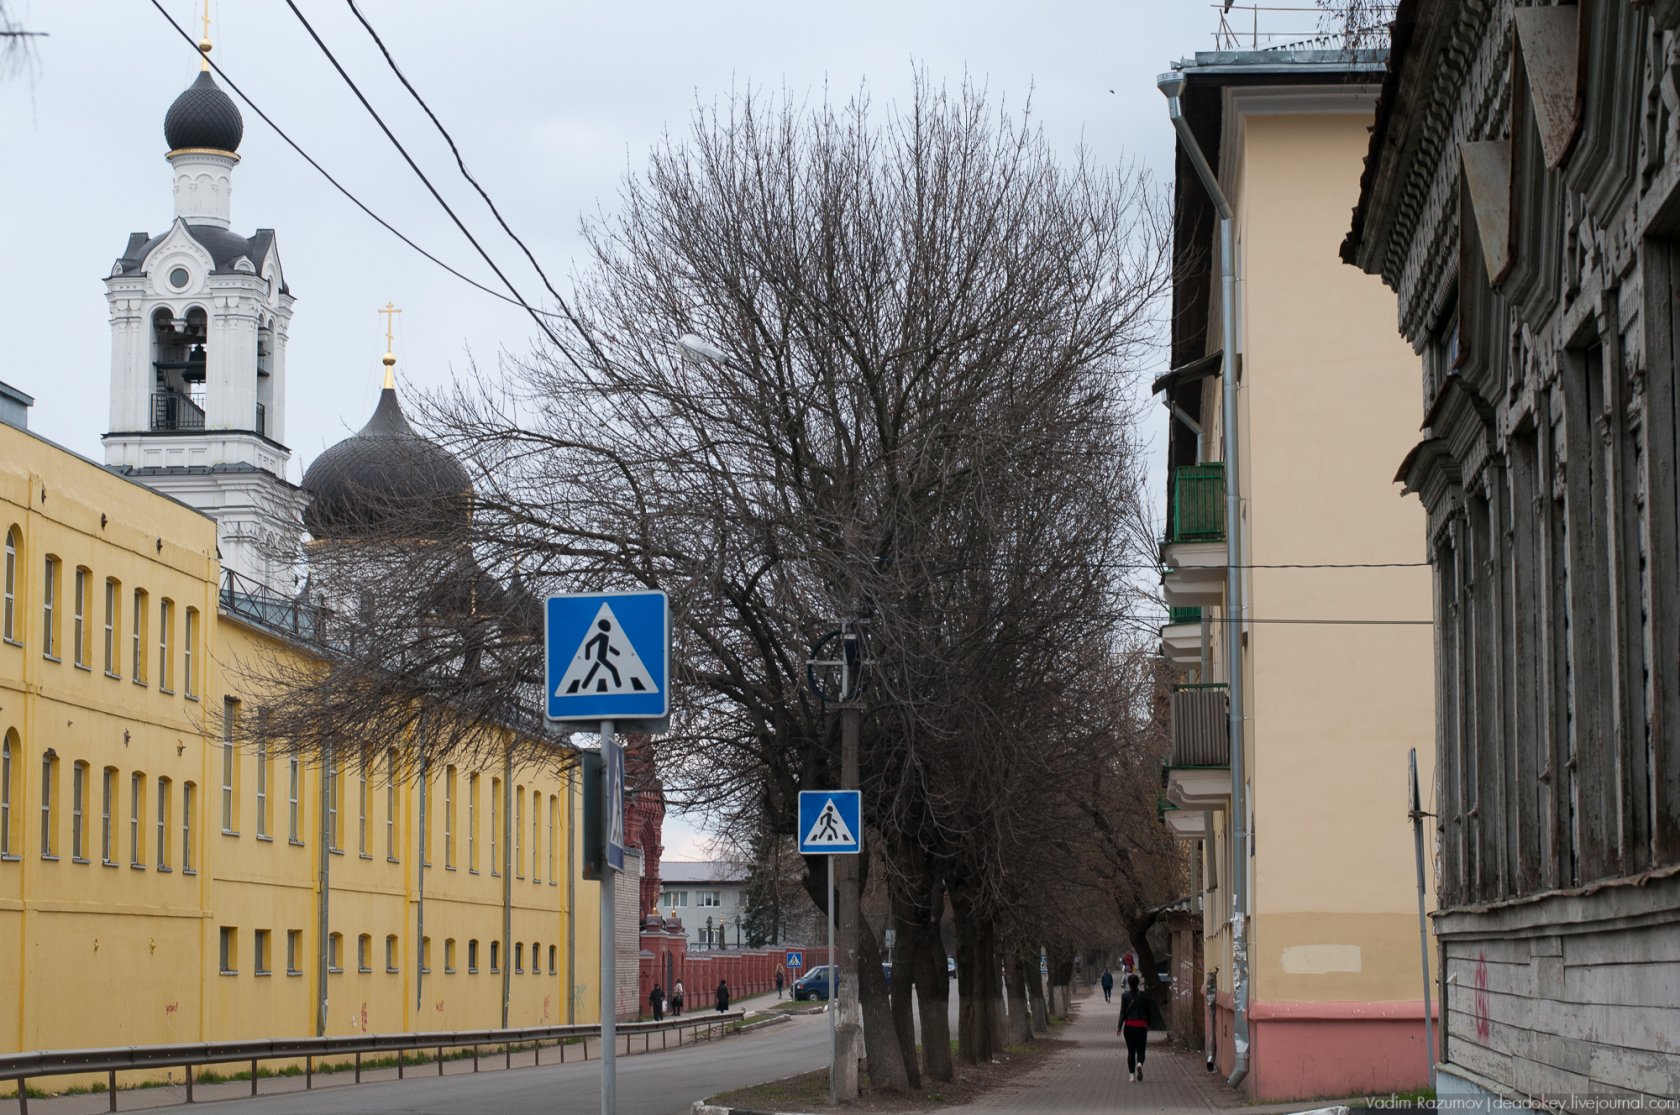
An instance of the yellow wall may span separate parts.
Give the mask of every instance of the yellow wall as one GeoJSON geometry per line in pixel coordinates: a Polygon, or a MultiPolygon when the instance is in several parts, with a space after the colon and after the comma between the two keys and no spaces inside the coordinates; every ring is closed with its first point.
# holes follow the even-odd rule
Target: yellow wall
{"type": "MultiPolygon", "coordinates": [[[[1249,877],[1251,1001],[1415,1000],[1421,998],[1412,830],[1406,816],[1407,750],[1417,748],[1423,786],[1431,785],[1434,732],[1432,605],[1421,508],[1400,498],[1393,471],[1416,440],[1415,357],[1394,332],[1392,302],[1377,280],[1347,272],[1337,252],[1357,190],[1371,107],[1350,91],[1340,110],[1302,110],[1262,92],[1238,94],[1234,103],[1240,126],[1227,129],[1221,172],[1237,213],[1241,377],[1239,395],[1245,558],[1248,565],[1418,563],[1389,569],[1251,569],[1244,584],[1249,624],[1245,659],[1246,763],[1256,844],[1249,877]],[[1280,619],[1397,619],[1425,621],[1411,626],[1276,623],[1280,619]]],[[[1207,904],[1207,963],[1230,990],[1228,818],[1219,815],[1212,848],[1219,887],[1207,904]]],[[[1205,414],[1210,447],[1219,445],[1217,383],[1205,414]]],[[[1215,624],[1216,677],[1225,675],[1221,625],[1215,624]]]]}
{"type": "MultiPolygon", "coordinates": [[[[291,841],[289,758],[276,740],[269,758],[267,835],[259,835],[257,732],[234,749],[233,816],[223,831],[223,698],[232,698],[247,728],[264,701],[249,668],[269,655],[296,653],[256,625],[219,613],[215,525],[209,518],[15,428],[0,425],[0,531],[17,528],[13,641],[0,643],[0,734],[12,743],[9,852],[0,867],[0,1014],[0,1049],[11,1050],[309,1034],[315,1032],[318,959],[320,780],[318,768],[300,766],[298,843],[291,841]],[[56,607],[61,649],[55,660],[44,655],[43,563],[48,552],[63,559],[56,607]],[[48,747],[59,756],[52,830],[57,858],[42,856],[41,763],[48,747]],[[73,588],[78,565],[90,571],[86,669],[73,662],[73,588]],[[108,576],[120,580],[115,678],[104,671],[104,584],[108,576]],[[134,681],[131,610],[136,587],[146,591],[145,684],[134,681]],[[83,863],[72,858],[73,771],[86,762],[83,863]],[[140,866],[132,866],[130,779],[143,777],[140,866]],[[112,864],[103,863],[103,773],[114,770],[112,864]],[[160,686],[160,603],[175,604],[167,660],[173,691],[160,686]],[[171,780],[165,864],[157,856],[157,786],[171,780]],[[231,974],[220,969],[222,927],[237,934],[231,974]],[[185,614],[198,613],[188,686],[185,614]],[[268,931],[268,975],[256,972],[256,938],[268,931]],[[301,933],[295,975],[287,971],[288,932],[301,933]],[[190,783],[193,797],[189,829],[182,792],[190,783]]],[[[329,924],[343,938],[342,971],[328,975],[328,1033],[493,1027],[501,1024],[501,975],[490,971],[490,942],[502,938],[503,878],[491,866],[489,793],[501,769],[480,774],[476,873],[468,864],[468,769],[456,771],[453,870],[446,865],[443,820],[447,771],[432,770],[424,934],[431,939],[430,971],[420,978],[417,961],[419,794],[414,777],[396,787],[395,857],[387,856],[388,795],[380,769],[368,772],[367,856],[360,840],[359,771],[341,772],[339,851],[330,855],[329,924]],[[357,939],[371,937],[370,972],[358,971],[357,939]],[[396,971],[386,971],[386,936],[397,937],[396,971]],[[468,971],[468,941],[480,941],[479,972],[468,971]],[[455,939],[455,971],[446,971],[446,942],[455,939]]],[[[582,800],[557,751],[544,769],[515,770],[513,781],[526,800],[511,897],[513,932],[525,969],[511,976],[510,1026],[596,1021],[598,886],[577,880],[578,853],[567,856],[582,800]],[[542,796],[534,864],[531,795],[542,796]],[[553,867],[548,857],[550,798],[554,800],[553,867]]]]}

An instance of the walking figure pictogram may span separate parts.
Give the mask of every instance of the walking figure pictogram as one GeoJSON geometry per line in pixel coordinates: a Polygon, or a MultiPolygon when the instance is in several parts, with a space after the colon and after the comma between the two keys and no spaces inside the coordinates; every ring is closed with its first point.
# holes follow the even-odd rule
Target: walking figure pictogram
{"type": "Polygon", "coordinates": [[[818,840],[838,841],[841,839],[837,827],[837,813],[834,804],[830,802],[825,806],[819,821],[819,831],[818,840]]]}
{"type": "MultiPolygon", "coordinates": [[[[611,645],[610,634],[613,626],[607,619],[601,619],[597,624],[600,633],[586,641],[583,648],[584,656],[595,660],[585,677],[580,681],[574,679],[567,693],[577,693],[581,687],[586,692],[600,669],[605,668],[612,676],[612,689],[619,689],[622,685],[622,679],[617,669],[609,660],[609,655],[620,655],[619,651],[611,645]]],[[[605,691],[606,681],[602,678],[602,691],[605,691]]]]}

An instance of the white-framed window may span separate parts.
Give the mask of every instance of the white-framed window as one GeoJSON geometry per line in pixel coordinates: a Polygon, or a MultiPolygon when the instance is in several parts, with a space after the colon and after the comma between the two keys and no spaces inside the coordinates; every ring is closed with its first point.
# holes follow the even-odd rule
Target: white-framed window
{"type": "Polygon", "coordinates": [[[101,844],[102,863],[108,866],[115,866],[114,812],[118,772],[116,767],[107,767],[103,769],[102,786],[102,821],[101,844]]]}
{"type": "Polygon", "coordinates": [[[132,772],[130,782],[131,797],[130,808],[130,864],[132,868],[145,869],[144,831],[145,777],[141,772],[132,772]]]}
{"type": "Polygon", "coordinates": [[[156,833],[155,837],[156,851],[156,868],[161,872],[171,870],[168,857],[168,852],[170,845],[170,815],[172,811],[172,780],[165,776],[159,776],[156,780],[156,833]]]}
{"type": "Polygon", "coordinates": [[[59,654],[58,615],[56,608],[61,572],[60,558],[49,554],[44,558],[44,574],[42,602],[43,634],[43,656],[56,660],[59,654]]]}
{"type": "Polygon", "coordinates": [[[184,873],[196,873],[195,837],[194,820],[196,805],[196,784],[190,780],[182,784],[181,805],[181,835],[182,839],[181,860],[181,868],[184,873]]]}
{"type": "Polygon", "coordinates": [[[118,617],[120,594],[120,583],[114,578],[107,578],[105,584],[104,639],[104,670],[107,675],[116,678],[120,677],[118,617]]]}
{"type": "Polygon", "coordinates": [[[342,854],[342,836],[340,803],[341,765],[335,758],[328,769],[328,845],[329,851],[342,854]]]}
{"type": "Polygon", "coordinates": [[[467,965],[469,974],[476,974],[479,970],[479,939],[469,939],[467,949],[467,965]]]}
{"type": "MultiPolygon", "coordinates": [[[[480,780],[479,774],[475,772],[468,777],[467,823],[467,848],[468,870],[472,873],[478,873],[478,864],[476,834],[476,822],[480,780]]],[[[469,966],[476,972],[476,962],[469,966]]]]}
{"type": "Polygon", "coordinates": [[[41,775],[41,857],[48,860],[57,858],[55,810],[58,780],[58,758],[55,751],[49,748],[43,755],[41,775]]]}
{"type": "Polygon", "coordinates": [[[525,792],[523,786],[516,786],[514,794],[515,815],[512,830],[512,855],[515,877],[521,879],[525,878],[525,870],[521,847],[521,839],[523,830],[525,809],[525,792]]]}
{"type": "Polygon", "coordinates": [[[397,753],[394,748],[387,750],[387,795],[386,842],[387,858],[389,862],[398,862],[396,832],[398,803],[397,782],[397,753]]]}
{"type": "Polygon", "coordinates": [[[0,857],[14,858],[16,854],[14,849],[12,788],[14,755],[20,751],[16,730],[7,730],[0,742],[0,857]]]}
{"type": "Polygon", "coordinates": [[[147,685],[145,645],[149,620],[148,595],[145,590],[136,588],[133,594],[131,643],[132,679],[136,684],[147,685]]]}
{"type": "Polygon", "coordinates": [[[86,863],[86,800],[88,776],[88,763],[81,761],[73,763],[72,774],[72,861],[86,863]]]}
{"type": "Polygon", "coordinates": [[[695,891],[695,906],[703,908],[721,908],[721,893],[715,889],[708,891],[695,891]]]}
{"type": "Polygon", "coordinates": [[[236,735],[239,700],[225,696],[223,704],[223,727],[221,745],[221,779],[220,796],[222,833],[229,835],[238,835],[237,820],[236,786],[237,770],[236,735]]]}
{"type": "Polygon", "coordinates": [[[548,828],[549,838],[547,846],[547,874],[549,885],[557,885],[557,878],[555,869],[556,859],[558,804],[558,796],[551,794],[548,799],[548,828]]]}
{"type": "Polygon", "coordinates": [[[172,693],[174,680],[172,673],[173,661],[171,650],[171,642],[174,613],[174,602],[168,598],[164,598],[160,601],[159,614],[158,651],[158,687],[161,692],[172,693]]]}
{"type": "Polygon", "coordinates": [[[372,858],[369,849],[371,798],[371,789],[368,773],[368,758],[364,752],[359,758],[358,765],[358,852],[361,858],[372,858]]]}
{"type": "Polygon", "coordinates": [[[293,755],[288,757],[289,792],[288,811],[289,824],[288,828],[290,844],[303,844],[300,835],[300,808],[299,804],[301,773],[299,758],[293,755]]]}
{"type": "Polygon", "coordinates": [[[72,643],[73,663],[78,667],[89,668],[89,641],[87,627],[87,614],[91,608],[91,571],[85,567],[77,567],[74,578],[72,623],[73,633],[72,643]]]}
{"type": "Polygon", "coordinates": [[[255,764],[256,834],[259,839],[267,839],[272,837],[271,815],[269,804],[269,793],[272,771],[272,763],[266,733],[266,723],[261,709],[259,708],[255,746],[255,764]]]}
{"type": "Polygon", "coordinates": [[[659,905],[667,909],[674,909],[687,908],[688,904],[689,894],[686,890],[680,891],[666,890],[661,894],[659,905]]]}
{"type": "Polygon", "coordinates": [[[0,598],[0,638],[9,643],[18,643],[16,617],[16,602],[18,590],[18,570],[19,540],[17,527],[10,527],[6,533],[4,550],[3,598],[0,598]]]}
{"type": "Polygon", "coordinates": [[[198,695],[198,688],[195,672],[195,648],[198,636],[199,620],[199,611],[189,606],[184,612],[183,651],[182,661],[183,671],[182,680],[184,697],[196,700],[198,695]]]}
{"type": "MultiPolygon", "coordinates": [[[[501,807],[501,779],[492,777],[490,792],[489,829],[489,847],[490,873],[494,876],[499,876],[501,872],[497,853],[499,838],[501,807]]],[[[491,955],[495,956],[495,947],[493,943],[491,955]]],[[[499,970],[493,962],[491,970],[499,970]]]]}
{"type": "Polygon", "coordinates": [[[446,767],[444,782],[444,865],[446,870],[455,870],[455,810],[457,771],[456,766],[450,765],[446,767]]]}
{"type": "MultiPolygon", "coordinates": [[[[532,883],[541,883],[541,813],[542,795],[540,791],[533,791],[531,801],[531,827],[532,835],[530,848],[532,855],[532,883]]],[[[533,969],[537,966],[533,957],[533,969]]]]}

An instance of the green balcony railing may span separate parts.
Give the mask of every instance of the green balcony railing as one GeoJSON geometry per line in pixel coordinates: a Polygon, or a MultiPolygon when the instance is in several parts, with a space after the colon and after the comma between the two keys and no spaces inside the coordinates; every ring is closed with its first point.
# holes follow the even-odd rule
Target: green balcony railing
{"type": "Polygon", "coordinates": [[[1176,624],[1200,623],[1202,618],[1202,610],[1200,606],[1181,606],[1169,608],[1169,624],[1176,624]]]}
{"type": "Polygon", "coordinates": [[[1185,465],[1174,470],[1172,477],[1172,501],[1169,543],[1215,542],[1224,540],[1225,489],[1223,463],[1215,462],[1191,466],[1185,465]]]}

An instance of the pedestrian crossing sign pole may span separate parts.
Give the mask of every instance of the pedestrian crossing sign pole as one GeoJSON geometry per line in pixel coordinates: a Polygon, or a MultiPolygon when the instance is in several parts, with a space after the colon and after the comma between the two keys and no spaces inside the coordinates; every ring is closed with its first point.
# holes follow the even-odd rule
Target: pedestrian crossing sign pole
{"type": "Polygon", "coordinates": [[[624,862],[624,762],[614,729],[623,721],[635,731],[663,731],[668,718],[670,626],[668,600],[663,592],[556,594],[545,601],[545,714],[550,721],[596,723],[603,757],[599,815],[602,850],[600,873],[601,1108],[604,1115],[616,1114],[615,1020],[616,1012],[614,881],[624,862]]]}
{"type": "Polygon", "coordinates": [[[831,1052],[830,1075],[830,1104],[838,1103],[837,1088],[839,1057],[836,1004],[840,972],[834,949],[834,919],[836,903],[834,876],[834,857],[838,855],[857,855],[861,853],[862,822],[861,817],[861,791],[855,790],[800,791],[798,829],[800,854],[827,856],[827,986],[831,1052]]]}

